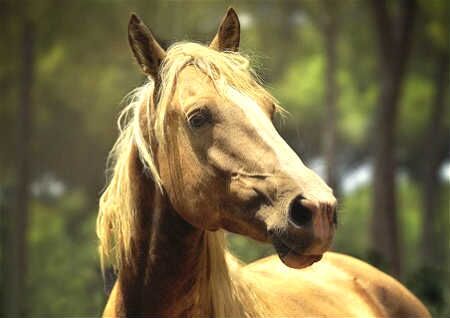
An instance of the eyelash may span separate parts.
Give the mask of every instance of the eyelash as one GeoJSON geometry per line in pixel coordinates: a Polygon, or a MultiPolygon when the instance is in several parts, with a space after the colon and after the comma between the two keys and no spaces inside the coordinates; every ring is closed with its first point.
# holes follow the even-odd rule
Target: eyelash
{"type": "Polygon", "coordinates": [[[187,120],[189,125],[192,129],[196,129],[200,128],[206,124],[206,123],[211,122],[211,114],[207,108],[204,107],[193,110],[187,116],[187,120]]]}

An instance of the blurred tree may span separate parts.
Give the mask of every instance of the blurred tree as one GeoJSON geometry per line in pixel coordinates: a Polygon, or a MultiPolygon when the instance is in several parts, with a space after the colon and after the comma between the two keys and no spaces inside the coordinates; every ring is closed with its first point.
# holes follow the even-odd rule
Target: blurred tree
{"type": "Polygon", "coordinates": [[[445,101],[448,86],[449,64],[450,55],[448,51],[442,50],[436,53],[435,87],[435,91],[428,123],[425,133],[423,144],[422,178],[422,199],[423,203],[422,224],[422,254],[425,265],[438,263],[441,258],[436,250],[436,242],[438,239],[435,227],[436,227],[439,204],[439,170],[446,154],[446,146],[448,135],[448,131],[444,121],[448,112],[448,108],[445,101]]]}
{"type": "Polygon", "coordinates": [[[33,120],[33,102],[32,98],[35,76],[35,24],[29,11],[27,1],[20,2],[21,18],[20,22],[21,28],[21,33],[19,42],[21,54],[19,84],[19,100],[17,120],[18,124],[16,150],[17,148],[16,167],[17,184],[15,210],[11,222],[10,233],[12,236],[10,248],[10,266],[7,274],[9,285],[7,287],[9,299],[9,307],[6,308],[6,312],[22,316],[26,314],[27,294],[26,284],[27,278],[28,239],[27,241],[29,211],[30,189],[30,184],[31,180],[30,175],[32,155],[31,148],[33,120]]]}
{"type": "Polygon", "coordinates": [[[336,2],[331,1],[318,1],[314,2],[304,2],[303,7],[310,17],[321,38],[324,60],[323,80],[322,81],[324,99],[322,103],[324,105],[323,118],[323,123],[321,129],[321,140],[322,148],[321,154],[324,158],[325,168],[325,178],[329,186],[334,190],[335,194],[339,193],[337,158],[338,124],[339,119],[338,108],[338,85],[337,81],[338,69],[338,56],[339,18],[342,5],[336,2]]]}
{"type": "Polygon", "coordinates": [[[401,273],[401,251],[395,191],[396,162],[395,157],[395,135],[396,131],[399,99],[406,70],[406,63],[411,51],[413,29],[417,8],[416,0],[405,0],[398,2],[398,15],[390,15],[387,0],[371,0],[375,23],[375,30],[378,38],[379,52],[378,61],[380,88],[377,110],[375,116],[375,125],[373,133],[374,181],[373,212],[371,226],[371,252],[388,262],[388,270],[398,277],[401,273]]]}
{"type": "MultiPolygon", "coordinates": [[[[422,228],[421,249],[423,260],[422,266],[427,267],[433,266],[445,260],[446,254],[441,252],[442,246],[435,243],[440,241],[437,228],[440,205],[441,190],[439,172],[443,162],[448,155],[448,146],[449,126],[447,118],[449,113],[448,96],[450,54],[449,29],[450,7],[448,2],[432,1],[434,2],[421,3],[421,7],[424,12],[425,35],[423,41],[429,43],[428,47],[433,65],[433,72],[430,76],[434,89],[426,124],[422,137],[418,143],[423,155],[419,168],[420,174],[420,180],[422,188],[422,228]]],[[[448,245],[442,248],[447,249],[448,245]]]]}
{"type": "Polygon", "coordinates": [[[326,180],[335,193],[339,192],[337,188],[338,186],[336,157],[337,149],[337,131],[338,111],[337,102],[338,98],[337,75],[337,65],[338,61],[337,50],[337,44],[339,29],[339,8],[336,2],[324,1],[324,21],[322,31],[324,39],[326,60],[325,77],[325,125],[323,134],[324,146],[324,154],[326,169],[326,180]]]}
{"type": "Polygon", "coordinates": [[[10,3],[4,2],[0,2],[0,36],[4,43],[8,43],[0,52],[0,92],[2,96],[2,107],[0,107],[0,125],[2,132],[0,135],[0,144],[1,148],[0,155],[0,212],[1,232],[0,243],[1,247],[0,252],[1,257],[0,262],[1,266],[0,305],[0,313],[4,313],[11,310],[11,300],[12,273],[13,269],[11,256],[12,250],[12,241],[13,237],[12,221],[15,202],[15,188],[13,187],[15,170],[14,159],[17,155],[17,151],[9,151],[15,149],[16,137],[16,130],[13,124],[13,119],[17,114],[17,107],[16,88],[18,81],[14,75],[17,71],[17,64],[16,60],[11,61],[10,56],[18,56],[15,53],[19,52],[19,45],[16,45],[20,32],[15,26],[13,22],[18,16],[18,10],[10,3]]]}

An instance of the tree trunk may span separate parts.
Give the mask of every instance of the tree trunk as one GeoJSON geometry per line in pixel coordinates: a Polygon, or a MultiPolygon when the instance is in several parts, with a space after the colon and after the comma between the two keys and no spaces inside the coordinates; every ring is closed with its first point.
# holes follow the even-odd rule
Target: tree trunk
{"type": "Polygon", "coordinates": [[[401,275],[401,256],[399,228],[397,214],[395,175],[396,175],[395,151],[395,135],[397,123],[398,105],[405,73],[406,63],[411,51],[413,23],[417,9],[416,1],[410,0],[405,0],[401,2],[400,12],[401,16],[392,21],[389,15],[386,2],[381,0],[371,0],[375,21],[375,27],[379,45],[379,57],[380,89],[373,136],[374,173],[373,177],[374,181],[373,211],[371,226],[371,251],[387,265],[387,270],[397,277],[401,275]],[[399,26],[398,30],[393,27],[399,26]]]}
{"type": "Polygon", "coordinates": [[[423,207],[422,216],[422,258],[424,262],[423,266],[428,266],[440,263],[439,254],[437,250],[436,243],[440,240],[435,236],[436,221],[439,199],[439,179],[438,174],[440,166],[444,157],[442,149],[445,145],[447,134],[445,130],[444,118],[447,110],[445,106],[446,89],[448,84],[449,66],[449,59],[450,57],[448,52],[440,52],[437,57],[435,83],[435,93],[427,129],[425,135],[423,148],[424,152],[422,175],[422,203],[423,207]]]}
{"type": "Polygon", "coordinates": [[[337,54],[337,36],[338,32],[337,27],[336,7],[332,2],[324,4],[327,10],[326,19],[323,29],[324,36],[326,60],[325,77],[325,90],[326,94],[325,109],[324,145],[324,153],[326,169],[326,180],[329,186],[336,192],[338,192],[337,185],[336,162],[337,126],[336,128],[337,114],[337,89],[336,76],[337,54]]]}
{"type": "Polygon", "coordinates": [[[398,223],[396,207],[395,178],[395,171],[394,144],[397,109],[392,86],[381,89],[378,110],[375,120],[375,130],[377,134],[374,141],[374,188],[372,224],[372,249],[379,259],[380,264],[375,265],[385,265],[389,271],[396,275],[399,275],[401,266],[400,261],[399,246],[398,223]]]}
{"type": "Polygon", "coordinates": [[[34,57],[35,41],[34,28],[33,24],[28,17],[25,16],[22,27],[21,50],[22,53],[21,58],[19,92],[18,122],[17,157],[17,173],[16,210],[12,219],[12,240],[11,261],[12,267],[11,274],[11,285],[9,291],[10,302],[9,303],[8,313],[25,316],[26,312],[27,296],[26,284],[27,278],[27,239],[28,219],[30,192],[30,163],[32,158],[30,148],[31,144],[32,112],[32,92],[34,72],[34,57]]]}

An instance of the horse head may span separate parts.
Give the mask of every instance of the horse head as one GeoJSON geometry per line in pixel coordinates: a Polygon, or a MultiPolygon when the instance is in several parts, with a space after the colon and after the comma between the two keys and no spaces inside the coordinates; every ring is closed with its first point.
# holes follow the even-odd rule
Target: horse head
{"type": "Polygon", "coordinates": [[[141,158],[155,180],[180,216],[195,227],[209,231],[223,229],[273,244],[282,261],[290,267],[301,268],[318,261],[331,244],[336,224],[336,200],[331,189],[318,175],[308,168],[279,134],[272,123],[274,113],[281,108],[275,99],[264,89],[251,70],[247,59],[238,52],[240,37],[240,26],[237,14],[230,8],[221,23],[217,33],[209,46],[192,43],[182,43],[172,46],[166,51],[159,45],[152,33],[137,16],[132,15],[129,24],[129,42],[138,63],[150,81],[152,89],[143,95],[138,115],[141,158]]]}

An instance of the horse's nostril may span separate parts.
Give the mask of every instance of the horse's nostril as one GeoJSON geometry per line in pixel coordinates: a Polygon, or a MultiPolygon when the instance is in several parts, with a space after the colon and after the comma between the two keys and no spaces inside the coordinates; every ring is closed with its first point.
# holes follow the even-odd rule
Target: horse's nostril
{"type": "Polygon", "coordinates": [[[301,200],[300,198],[296,198],[291,204],[289,210],[289,218],[295,225],[300,226],[304,226],[308,225],[311,221],[312,219],[312,211],[311,211],[306,207],[301,204],[301,200]]]}

